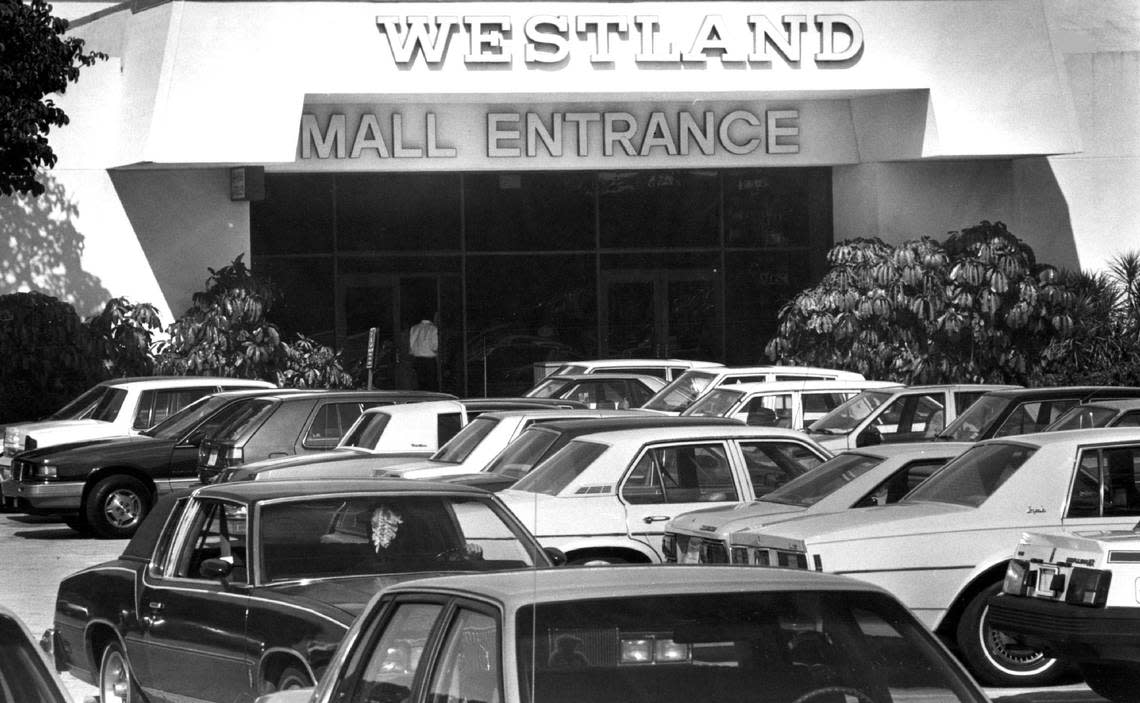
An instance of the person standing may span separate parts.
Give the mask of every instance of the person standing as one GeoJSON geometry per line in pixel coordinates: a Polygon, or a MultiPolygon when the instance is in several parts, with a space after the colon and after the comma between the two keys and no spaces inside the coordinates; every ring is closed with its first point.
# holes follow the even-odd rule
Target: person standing
{"type": "Polygon", "coordinates": [[[438,330],[433,321],[425,318],[410,328],[409,335],[409,349],[417,377],[419,389],[436,391],[440,390],[439,365],[438,353],[439,349],[439,339],[438,330]]]}

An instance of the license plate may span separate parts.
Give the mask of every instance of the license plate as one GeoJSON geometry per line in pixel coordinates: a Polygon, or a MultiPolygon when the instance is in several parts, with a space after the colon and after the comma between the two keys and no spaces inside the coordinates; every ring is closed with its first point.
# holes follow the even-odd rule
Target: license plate
{"type": "Polygon", "coordinates": [[[1041,565],[1037,569],[1037,580],[1034,594],[1047,597],[1052,597],[1056,594],[1050,588],[1053,578],[1058,572],[1057,567],[1041,565]]]}

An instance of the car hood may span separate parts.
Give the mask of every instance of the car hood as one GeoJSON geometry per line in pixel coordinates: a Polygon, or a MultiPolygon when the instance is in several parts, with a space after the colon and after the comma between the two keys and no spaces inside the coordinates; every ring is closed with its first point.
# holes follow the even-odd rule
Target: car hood
{"type": "Polygon", "coordinates": [[[20,458],[34,461],[48,459],[55,461],[65,461],[78,457],[85,457],[96,452],[102,457],[134,454],[142,448],[151,448],[173,444],[172,440],[160,439],[138,435],[132,435],[83,440],[51,445],[23,452],[20,458]]]}
{"type": "Polygon", "coordinates": [[[812,515],[786,520],[770,527],[759,527],[736,533],[732,542],[748,543],[756,541],[747,536],[765,535],[811,544],[905,536],[918,534],[944,532],[947,525],[967,518],[977,508],[947,503],[911,503],[902,502],[891,505],[812,515]]]}
{"type": "Polygon", "coordinates": [[[131,435],[129,431],[113,423],[95,420],[63,420],[43,422],[27,428],[27,435],[35,439],[39,445],[53,444],[106,437],[121,437],[131,435]]]}
{"type": "Polygon", "coordinates": [[[696,534],[714,533],[764,524],[764,518],[779,516],[783,520],[805,511],[805,507],[762,501],[755,502],[741,503],[728,507],[704,508],[679,515],[669,523],[668,529],[696,534]]]}
{"type": "Polygon", "coordinates": [[[384,473],[391,476],[401,476],[407,473],[420,470],[431,469],[437,470],[446,468],[450,464],[443,462],[426,460],[416,461],[405,461],[401,463],[399,462],[384,467],[384,473]]]}
{"type": "Polygon", "coordinates": [[[313,463],[323,463],[341,461],[361,458],[365,453],[352,450],[330,450],[318,452],[289,455],[263,459],[243,465],[245,469],[252,471],[271,468],[282,468],[313,463]]]}
{"type": "Polygon", "coordinates": [[[330,606],[346,614],[345,625],[350,624],[352,620],[361,613],[368,602],[376,593],[387,587],[404,581],[456,572],[409,572],[379,576],[374,575],[345,577],[288,582],[264,587],[268,591],[293,600],[302,601],[310,601],[330,606]]]}

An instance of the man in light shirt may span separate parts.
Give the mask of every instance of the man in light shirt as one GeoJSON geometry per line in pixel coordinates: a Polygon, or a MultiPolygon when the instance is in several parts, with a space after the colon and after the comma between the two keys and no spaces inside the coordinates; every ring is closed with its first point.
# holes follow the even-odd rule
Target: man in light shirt
{"type": "Polygon", "coordinates": [[[438,355],[439,339],[437,326],[430,319],[423,319],[411,327],[409,334],[409,348],[416,374],[419,388],[425,390],[440,391],[438,355]]]}

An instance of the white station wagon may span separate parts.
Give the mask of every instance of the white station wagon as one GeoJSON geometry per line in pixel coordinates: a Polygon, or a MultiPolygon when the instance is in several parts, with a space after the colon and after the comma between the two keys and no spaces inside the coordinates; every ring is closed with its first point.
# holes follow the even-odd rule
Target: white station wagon
{"type": "Polygon", "coordinates": [[[879,381],[855,380],[811,380],[807,381],[783,381],[737,384],[718,387],[706,393],[682,412],[681,416],[706,417],[729,417],[750,424],[802,429],[865,390],[898,387],[895,383],[879,381]]]}
{"type": "Polygon", "coordinates": [[[544,546],[561,549],[572,563],[631,563],[662,562],[660,546],[665,524],[675,516],[702,507],[724,506],[760,497],[821,464],[831,455],[802,433],[780,428],[718,425],[632,429],[584,435],[572,441],[499,495],[544,546]]]}
{"type": "Polygon", "coordinates": [[[1058,676],[1063,667],[1040,651],[1017,643],[988,623],[988,601],[1001,590],[1012,546],[1025,531],[1055,534],[1078,531],[1128,529],[1140,519],[1140,428],[1111,428],[1018,435],[978,442],[894,505],[803,517],[730,535],[730,558],[733,563],[784,565],[850,575],[884,586],[944,638],[955,642],[967,665],[981,682],[993,685],[1040,685],[1058,676]]]}
{"type": "Polygon", "coordinates": [[[765,365],[742,367],[695,368],[685,372],[660,390],[641,407],[647,410],[667,414],[679,414],[705,393],[723,385],[763,382],[809,380],[864,380],[863,376],[858,373],[832,369],[796,366],[765,365]]]}

